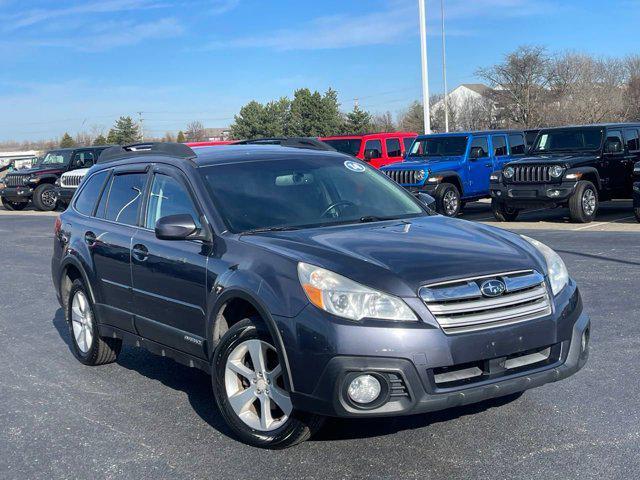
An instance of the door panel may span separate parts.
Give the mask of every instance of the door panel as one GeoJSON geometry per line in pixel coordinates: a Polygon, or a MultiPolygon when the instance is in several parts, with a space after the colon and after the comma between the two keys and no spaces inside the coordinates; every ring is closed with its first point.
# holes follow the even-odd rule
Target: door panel
{"type": "Polygon", "coordinates": [[[489,190],[489,177],[492,170],[493,161],[489,155],[488,137],[474,137],[471,142],[470,148],[479,147],[482,149],[482,157],[474,159],[469,158],[468,162],[469,168],[470,193],[475,194],[481,194],[489,190]]]}

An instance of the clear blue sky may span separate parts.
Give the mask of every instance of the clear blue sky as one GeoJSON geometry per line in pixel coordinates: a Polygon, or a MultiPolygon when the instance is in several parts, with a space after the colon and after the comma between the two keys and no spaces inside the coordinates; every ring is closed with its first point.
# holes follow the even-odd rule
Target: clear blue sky
{"type": "MultiPolygon", "coordinates": [[[[134,115],[143,110],[147,130],[155,136],[182,128],[191,120],[200,120],[207,126],[227,126],[241,105],[252,99],[264,101],[286,95],[301,87],[323,90],[331,86],[338,91],[343,110],[350,109],[356,96],[361,105],[374,112],[389,110],[396,113],[421,94],[416,0],[55,0],[0,0],[0,140],[58,137],[66,130],[73,134],[96,125],[108,128],[119,115],[134,115]]],[[[640,0],[446,0],[449,86],[475,81],[474,70],[499,61],[505,53],[522,44],[542,44],[552,51],[572,50],[601,55],[640,54],[640,0]]],[[[430,85],[433,92],[442,90],[439,29],[441,0],[428,0],[430,85]]]]}

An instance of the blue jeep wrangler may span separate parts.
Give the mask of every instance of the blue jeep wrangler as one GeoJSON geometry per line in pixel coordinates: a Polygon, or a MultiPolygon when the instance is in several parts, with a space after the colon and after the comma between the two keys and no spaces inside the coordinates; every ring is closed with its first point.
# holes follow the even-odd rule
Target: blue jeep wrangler
{"type": "Polygon", "coordinates": [[[501,168],[506,162],[524,155],[527,150],[524,131],[497,131],[463,132],[423,135],[417,137],[403,162],[386,166],[380,169],[385,174],[410,191],[428,193],[436,199],[437,212],[450,217],[456,217],[466,202],[490,197],[489,178],[492,172],[501,168]]]}

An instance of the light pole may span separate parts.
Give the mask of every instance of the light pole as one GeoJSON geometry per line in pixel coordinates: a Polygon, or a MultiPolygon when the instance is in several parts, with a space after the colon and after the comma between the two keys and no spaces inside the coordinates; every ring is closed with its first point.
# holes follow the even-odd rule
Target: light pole
{"type": "Polygon", "coordinates": [[[441,29],[442,35],[442,72],[443,78],[444,98],[443,96],[444,103],[445,125],[445,132],[449,132],[449,128],[448,101],[447,97],[448,95],[447,78],[446,71],[446,46],[445,23],[445,19],[444,0],[441,0],[441,17],[442,25],[441,29]]]}
{"type": "Polygon", "coordinates": [[[424,125],[424,130],[426,134],[431,133],[430,122],[429,94],[428,79],[427,51],[426,40],[426,0],[418,0],[419,12],[420,33],[421,49],[422,84],[423,103],[424,125]]]}

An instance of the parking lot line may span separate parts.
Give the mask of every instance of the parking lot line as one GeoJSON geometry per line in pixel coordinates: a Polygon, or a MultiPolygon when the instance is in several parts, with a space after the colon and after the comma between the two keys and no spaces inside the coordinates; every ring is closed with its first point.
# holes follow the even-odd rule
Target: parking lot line
{"type": "Polygon", "coordinates": [[[609,221],[593,223],[591,224],[573,229],[571,230],[574,231],[583,230],[595,227],[618,222],[624,220],[635,218],[635,216],[629,216],[625,217],[609,221]]]}

